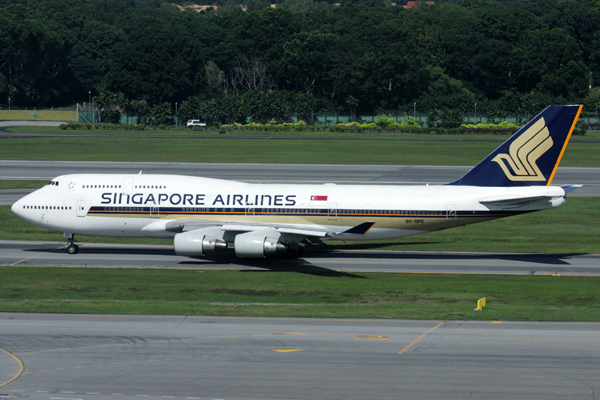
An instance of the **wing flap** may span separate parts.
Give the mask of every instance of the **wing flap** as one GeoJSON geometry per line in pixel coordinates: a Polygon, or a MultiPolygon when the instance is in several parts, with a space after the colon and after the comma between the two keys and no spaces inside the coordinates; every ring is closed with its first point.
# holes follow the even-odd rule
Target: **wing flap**
{"type": "Polygon", "coordinates": [[[205,222],[189,220],[175,220],[164,224],[164,229],[169,232],[178,233],[211,227],[218,227],[224,231],[228,232],[241,233],[261,230],[268,228],[274,229],[283,234],[294,235],[301,237],[322,238],[328,238],[342,234],[347,234],[364,235],[374,226],[375,222],[365,222],[344,231],[334,231],[316,227],[312,228],[304,226],[267,224],[253,223],[240,223],[234,224],[214,222],[205,222]]]}

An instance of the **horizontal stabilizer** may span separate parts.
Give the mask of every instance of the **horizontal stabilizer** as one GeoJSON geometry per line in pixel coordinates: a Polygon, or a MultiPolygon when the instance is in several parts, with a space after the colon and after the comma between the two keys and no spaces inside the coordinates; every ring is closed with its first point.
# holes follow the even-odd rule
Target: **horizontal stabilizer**
{"type": "Polygon", "coordinates": [[[565,192],[565,194],[567,194],[582,187],[584,185],[565,185],[567,186],[562,186],[562,188],[565,192]]]}
{"type": "Polygon", "coordinates": [[[507,208],[514,208],[521,207],[527,204],[543,200],[550,200],[554,197],[550,196],[535,196],[533,197],[525,197],[504,199],[494,200],[483,200],[479,202],[482,204],[488,206],[493,206],[507,208]]]}

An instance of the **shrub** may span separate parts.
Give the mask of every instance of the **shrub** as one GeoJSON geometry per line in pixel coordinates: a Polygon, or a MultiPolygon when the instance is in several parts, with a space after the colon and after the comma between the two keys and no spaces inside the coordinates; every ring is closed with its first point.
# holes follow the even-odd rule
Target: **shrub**
{"type": "Polygon", "coordinates": [[[387,115],[384,114],[376,116],[375,120],[375,124],[380,127],[382,128],[386,128],[391,126],[395,123],[392,117],[391,117],[387,115]]]}
{"type": "Polygon", "coordinates": [[[582,136],[586,133],[588,126],[587,122],[583,121],[579,121],[576,126],[576,129],[574,129],[573,134],[576,135],[582,136]]]}

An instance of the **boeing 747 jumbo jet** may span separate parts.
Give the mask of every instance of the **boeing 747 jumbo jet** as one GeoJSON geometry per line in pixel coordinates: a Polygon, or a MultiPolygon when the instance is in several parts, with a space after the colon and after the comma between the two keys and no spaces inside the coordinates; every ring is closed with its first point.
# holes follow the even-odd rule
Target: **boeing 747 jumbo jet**
{"type": "Polygon", "coordinates": [[[76,234],[99,236],[174,238],[174,251],[179,255],[199,257],[226,250],[232,242],[236,256],[244,258],[263,258],[270,255],[302,256],[302,248],[299,244],[321,243],[330,239],[363,241],[403,237],[556,207],[565,202],[566,194],[578,186],[550,186],[582,109],[581,105],[556,105],[548,107],[456,182],[445,185],[412,186],[309,184],[255,184],[195,177],[164,175],[143,175],[76,174],[59,176],[40,189],[17,201],[11,210],[22,219],[38,226],[62,232],[68,240],[67,252],[71,254],[79,252],[74,240],[76,234]]]}

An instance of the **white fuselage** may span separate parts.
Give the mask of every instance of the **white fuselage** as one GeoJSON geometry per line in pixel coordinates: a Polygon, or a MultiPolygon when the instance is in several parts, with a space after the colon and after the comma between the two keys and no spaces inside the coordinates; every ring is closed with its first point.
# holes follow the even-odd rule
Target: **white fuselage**
{"type": "Polygon", "coordinates": [[[13,212],[30,223],[53,230],[73,234],[120,237],[172,237],[176,234],[166,228],[168,223],[175,221],[216,226],[230,224],[320,229],[339,233],[332,238],[359,240],[384,239],[407,236],[533,211],[556,207],[564,202],[565,190],[556,186],[492,187],[439,185],[431,186],[257,184],[195,177],[164,175],[121,175],[75,174],[61,176],[15,203],[12,208],[13,212]],[[373,228],[363,235],[345,235],[341,232],[367,221],[374,222],[373,228]],[[511,202],[506,199],[530,199],[525,202],[511,202]]]}

